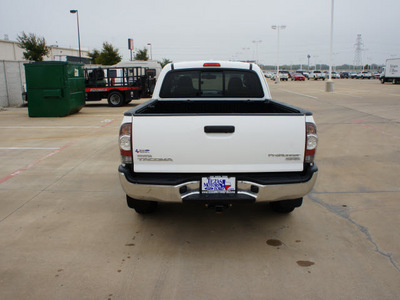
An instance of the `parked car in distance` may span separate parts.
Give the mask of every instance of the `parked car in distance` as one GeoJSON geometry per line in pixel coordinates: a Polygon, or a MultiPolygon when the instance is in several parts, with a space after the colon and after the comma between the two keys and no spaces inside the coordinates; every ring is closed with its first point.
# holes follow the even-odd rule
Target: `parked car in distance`
{"type": "Polygon", "coordinates": [[[274,74],[273,73],[268,71],[264,71],[264,76],[267,78],[271,78],[274,74]]]}
{"type": "Polygon", "coordinates": [[[351,72],[350,74],[350,78],[353,79],[357,78],[357,73],[355,72],[351,72]]]}
{"type": "Polygon", "coordinates": [[[365,71],[361,72],[361,78],[364,79],[370,79],[372,78],[372,74],[368,71],[365,71]]]}
{"type": "Polygon", "coordinates": [[[331,73],[331,77],[334,79],[340,79],[341,78],[339,74],[337,72],[333,71],[331,73]]]}
{"type": "Polygon", "coordinates": [[[303,75],[304,75],[308,80],[310,76],[309,71],[303,70],[298,70],[294,73],[299,73],[303,75]]]}
{"type": "MultiPolygon", "coordinates": [[[[333,71],[331,73],[331,78],[334,79],[340,79],[340,76],[337,72],[333,71]]],[[[329,71],[325,71],[322,73],[324,73],[326,78],[329,79],[329,71]]]]}
{"type": "MultiPolygon", "coordinates": [[[[279,72],[279,79],[282,81],[289,81],[287,80],[291,77],[289,71],[281,70],[279,72]]],[[[271,80],[276,80],[276,74],[274,74],[271,78],[271,80]]]]}
{"type": "Polygon", "coordinates": [[[281,79],[284,74],[285,78],[287,75],[287,79],[286,79],[287,81],[290,77],[291,79],[291,73],[288,71],[284,70],[281,70],[279,71],[281,79]]]}
{"type": "Polygon", "coordinates": [[[295,73],[291,76],[291,80],[294,81],[305,81],[306,77],[303,74],[299,73],[295,73]]]}
{"type": "Polygon", "coordinates": [[[340,78],[344,79],[348,79],[350,76],[350,72],[340,72],[340,78]]]}
{"type": "Polygon", "coordinates": [[[310,75],[310,79],[318,80],[320,79],[325,80],[326,77],[324,73],[318,70],[313,70],[315,71],[312,71],[310,75]]]}
{"type": "Polygon", "coordinates": [[[382,73],[377,72],[373,72],[375,73],[372,73],[372,78],[375,79],[380,79],[382,75],[382,73]]]}

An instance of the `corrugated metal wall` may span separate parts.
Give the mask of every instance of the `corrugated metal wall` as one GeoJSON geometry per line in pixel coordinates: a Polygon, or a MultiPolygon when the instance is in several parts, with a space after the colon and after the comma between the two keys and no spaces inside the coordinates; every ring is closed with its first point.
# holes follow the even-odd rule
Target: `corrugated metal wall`
{"type": "Polygon", "coordinates": [[[12,61],[0,60],[0,107],[17,106],[23,104],[22,95],[23,89],[25,82],[25,73],[23,63],[25,62],[17,61],[12,61]]]}

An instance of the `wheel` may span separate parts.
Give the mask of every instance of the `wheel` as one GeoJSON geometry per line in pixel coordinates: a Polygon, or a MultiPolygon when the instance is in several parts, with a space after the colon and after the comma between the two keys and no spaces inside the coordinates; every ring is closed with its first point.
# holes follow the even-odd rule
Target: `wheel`
{"type": "Polygon", "coordinates": [[[128,207],[129,207],[135,210],[137,213],[142,214],[149,214],[155,211],[158,205],[158,202],[154,201],[147,201],[134,199],[130,197],[127,194],[126,198],[128,207]]]}
{"type": "Polygon", "coordinates": [[[272,202],[270,204],[271,209],[279,213],[289,213],[293,211],[296,207],[300,207],[302,204],[303,198],[299,198],[297,199],[291,200],[287,200],[272,202]]]}
{"type": "Polygon", "coordinates": [[[124,105],[125,101],[124,102],[124,97],[121,93],[117,91],[114,91],[110,93],[108,97],[108,104],[111,106],[115,107],[119,107],[123,105],[124,105]]]}

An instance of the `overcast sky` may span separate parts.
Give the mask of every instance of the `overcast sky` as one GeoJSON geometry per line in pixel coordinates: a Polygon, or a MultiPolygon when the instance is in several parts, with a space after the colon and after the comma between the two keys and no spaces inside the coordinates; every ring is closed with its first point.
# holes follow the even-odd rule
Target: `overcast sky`
{"type": "MultiPolygon", "coordinates": [[[[148,43],[152,44],[153,59],[160,60],[165,57],[174,61],[223,59],[256,60],[263,64],[276,64],[277,56],[277,32],[271,29],[271,25],[287,25],[286,29],[280,32],[280,64],[307,64],[307,54],[311,54],[311,64],[329,63],[329,53],[331,14],[331,0],[142,0],[71,0],[67,1],[51,0],[0,0],[0,40],[7,34],[10,40],[15,40],[22,31],[43,36],[49,45],[56,44],[62,47],[78,48],[76,16],[69,13],[70,9],[79,9],[81,47],[90,50],[101,49],[103,41],[111,42],[118,49],[126,61],[130,58],[127,39],[133,37],[136,49],[145,47],[148,43]],[[263,41],[256,44],[252,41],[263,41]]],[[[355,46],[357,34],[361,34],[364,48],[362,62],[383,64],[387,58],[400,57],[400,0],[335,0],[334,19],[334,64],[353,63],[355,55],[355,46]]]]}

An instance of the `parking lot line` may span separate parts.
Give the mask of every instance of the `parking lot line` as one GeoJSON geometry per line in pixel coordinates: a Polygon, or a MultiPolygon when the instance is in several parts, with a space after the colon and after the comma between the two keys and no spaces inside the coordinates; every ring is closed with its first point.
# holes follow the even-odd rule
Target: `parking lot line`
{"type": "MultiPolygon", "coordinates": [[[[27,170],[38,164],[44,160],[66,149],[75,144],[83,138],[84,137],[81,137],[67,144],[62,147],[56,149],[46,155],[31,163],[22,168],[21,168],[6,176],[2,178],[0,178],[0,184],[3,184],[2,183],[27,170]]],[[[108,120],[106,121],[108,122],[101,126],[76,126],[79,128],[93,128],[100,129],[104,128],[117,121],[118,120],[108,120]]],[[[53,126],[43,126],[43,128],[56,128],[53,126]]],[[[31,128],[33,127],[25,126],[27,127],[23,126],[20,128],[31,128]]],[[[74,126],[70,126],[67,128],[72,127],[76,127],[74,126]]],[[[61,127],[55,127],[58,128],[63,128],[61,127]]],[[[7,128],[11,128],[13,127],[9,127],[7,128]]]]}
{"type": "Polygon", "coordinates": [[[313,96],[305,94],[294,92],[287,90],[281,90],[292,94],[293,94],[302,96],[314,99],[318,99],[318,97],[313,96]]]}
{"type": "MultiPolygon", "coordinates": [[[[358,96],[346,93],[332,92],[334,94],[343,95],[356,98],[363,98],[360,96],[358,96]]],[[[325,92],[324,90],[323,92],[325,92]]]]}
{"type": "Polygon", "coordinates": [[[61,148],[59,147],[51,147],[53,148],[45,147],[0,147],[0,150],[56,150],[61,148]]]}
{"type": "Polygon", "coordinates": [[[18,175],[24,171],[28,170],[29,169],[38,164],[44,160],[69,147],[77,142],[79,140],[72,142],[71,142],[68,144],[51,152],[44,156],[31,163],[30,163],[24,167],[19,169],[8,175],[2,178],[0,178],[0,184],[1,184],[6,181],[7,181],[17,175],[18,175]]]}
{"type": "Polygon", "coordinates": [[[85,128],[94,129],[100,128],[103,126],[0,126],[0,129],[75,129],[82,128],[87,129],[85,128]]]}

